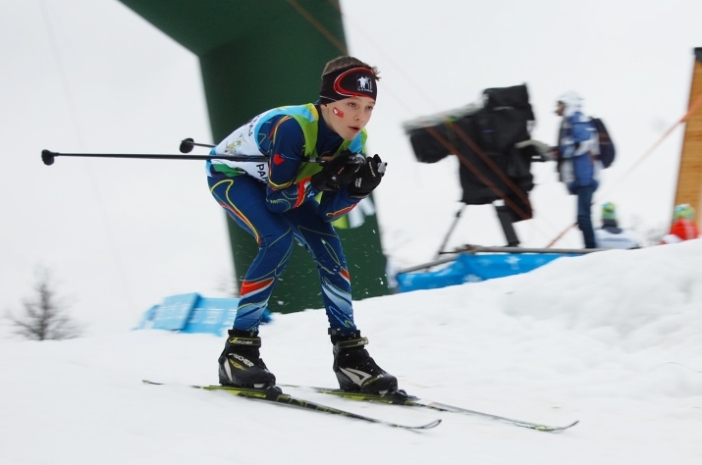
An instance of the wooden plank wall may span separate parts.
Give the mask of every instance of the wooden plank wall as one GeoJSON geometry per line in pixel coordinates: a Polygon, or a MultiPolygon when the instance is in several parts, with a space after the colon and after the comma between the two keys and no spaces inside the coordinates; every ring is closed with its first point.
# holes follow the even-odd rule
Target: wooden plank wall
{"type": "MultiPolygon", "coordinates": [[[[675,205],[686,203],[694,207],[696,212],[696,219],[698,226],[702,227],[702,188],[702,105],[697,104],[696,109],[688,117],[686,123],[675,198],[675,205]]],[[[693,76],[690,93],[689,106],[691,107],[702,98],[702,47],[694,49],[695,62],[694,60],[693,76]]]]}

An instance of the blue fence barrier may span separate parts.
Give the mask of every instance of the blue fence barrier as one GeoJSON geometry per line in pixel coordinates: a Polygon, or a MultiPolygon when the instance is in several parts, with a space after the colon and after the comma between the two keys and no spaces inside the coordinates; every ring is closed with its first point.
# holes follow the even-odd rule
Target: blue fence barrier
{"type": "MultiPolygon", "coordinates": [[[[239,298],[209,298],[203,297],[196,293],[190,293],[166,297],[160,305],[156,305],[147,310],[136,329],[157,329],[178,331],[186,333],[209,333],[217,335],[224,335],[227,329],[231,328],[239,302],[239,298]]],[[[266,309],[262,323],[268,323],[272,321],[271,313],[266,309]]]]}
{"type": "Polygon", "coordinates": [[[537,254],[462,254],[447,266],[436,271],[422,272],[401,273],[396,275],[399,292],[405,292],[424,289],[433,289],[470,282],[476,282],[523,273],[527,272],[544,265],[558,258],[573,255],[556,253],[539,253],[537,254]]]}

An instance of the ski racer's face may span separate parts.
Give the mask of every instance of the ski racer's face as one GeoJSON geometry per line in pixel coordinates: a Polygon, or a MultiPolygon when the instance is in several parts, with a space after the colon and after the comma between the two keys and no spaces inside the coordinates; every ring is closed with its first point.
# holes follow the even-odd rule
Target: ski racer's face
{"type": "Polygon", "coordinates": [[[324,119],[328,126],[345,140],[353,140],[367,124],[371,117],[375,102],[372,98],[364,96],[356,96],[327,104],[322,106],[322,111],[324,119]]]}

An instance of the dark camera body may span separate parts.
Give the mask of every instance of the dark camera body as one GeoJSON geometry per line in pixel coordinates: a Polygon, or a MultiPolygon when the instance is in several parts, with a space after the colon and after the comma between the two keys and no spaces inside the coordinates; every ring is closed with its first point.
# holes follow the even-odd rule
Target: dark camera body
{"type": "Polygon", "coordinates": [[[469,105],[431,117],[422,118],[402,125],[408,135],[417,160],[423,163],[435,163],[449,155],[456,155],[460,162],[459,174],[462,190],[462,202],[469,205],[488,204],[501,199],[517,221],[531,218],[532,212],[527,193],[534,188],[533,177],[530,171],[532,161],[540,161],[544,158],[533,145],[521,144],[531,139],[530,132],[535,120],[525,84],[506,88],[492,88],[484,90],[482,105],[469,105]]]}

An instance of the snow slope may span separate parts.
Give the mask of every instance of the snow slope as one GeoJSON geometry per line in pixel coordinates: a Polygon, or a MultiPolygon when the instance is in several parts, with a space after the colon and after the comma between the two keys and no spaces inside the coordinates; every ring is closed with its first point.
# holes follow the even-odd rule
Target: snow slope
{"type": "MultiPolygon", "coordinates": [[[[0,370],[3,379],[0,401],[0,463],[9,465],[72,464],[149,464],[190,465],[307,463],[500,464],[702,464],[702,277],[702,240],[680,244],[630,251],[613,251],[560,259],[529,274],[431,291],[420,291],[357,302],[357,324],[370,339],[369,350],[380,365],[400,378],[400,385],[414,395],[491,413],[559,425],[578,418],[582,423],[561,434],[535,432],[476,417],[402,407],[355,402],[303,391],[290,391],[312,400],[383,419],[413,424],[443,417],[443,424],[426,432],[405,431],[335,416],[267,405],[217,392],[205,392],[179,386],[145,386],[142,378],[178,383],[216,383],[216,362],[224,339],[208,335],[187,335],[156,331],[140,331],[56,342],[0,341],[0,370]]],[[[282,383],[334,386],[331,350],[326,334],[326,319],[321,309],[278,316],[272,324],[261,327],[264,360],[282,383]]]]}

